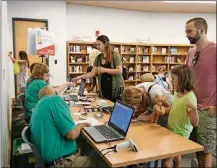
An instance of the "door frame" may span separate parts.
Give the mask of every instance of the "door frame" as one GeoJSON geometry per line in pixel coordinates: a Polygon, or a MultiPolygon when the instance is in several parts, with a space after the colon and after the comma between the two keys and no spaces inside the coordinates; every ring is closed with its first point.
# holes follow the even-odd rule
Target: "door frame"
{"type": "MultiPolygon", "coordinates": [[[[16,51],[15,36],[15,21],[26,21],[41,22],[45,22],[46,28],[47,31],[48,29],[48,19],[42,19],[28,18],[24,18],[12,17],[12,29],[13,35],[12,33],[13,37],[13,55],[15,59],[16,57],[16,51]]],[[[17,84],[16,75],[14,75],[14,82],[15,86],[14,84],[15,90],[15,100],[17,100],[17,84]]],[[[49,67],[49,56],[47,60],[46,59],[46,63],[49,67]]]]}

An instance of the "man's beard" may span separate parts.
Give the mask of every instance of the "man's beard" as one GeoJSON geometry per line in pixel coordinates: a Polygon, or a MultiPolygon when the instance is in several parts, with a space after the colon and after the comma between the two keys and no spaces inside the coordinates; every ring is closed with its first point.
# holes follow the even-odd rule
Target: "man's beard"
{"type": "Polygon", "coordinates": [[[199,33],[197,32],[196,36],[191,38],[192,37],[188,37],[188,41],[189,40],[191,44],[196,44],[197,42],[201,37],[199,33]]]}

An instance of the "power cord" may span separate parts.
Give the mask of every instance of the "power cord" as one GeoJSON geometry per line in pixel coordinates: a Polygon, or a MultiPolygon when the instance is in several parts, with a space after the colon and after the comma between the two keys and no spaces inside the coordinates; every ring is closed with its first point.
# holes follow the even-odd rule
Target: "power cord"
{"type": "MultiPolygon", "coordinates": [[[[103,157],[107,154],[111,152],[115,152],[116,150],[115,151],[116,144],[115,146],[103,149],[102,150],[98,152],[96,156],[103,152],[105,150],[110,150],[106,152],[101,156],[103,157]]],[[[97,168],[99,168],[99,160],[101,159],[98,159],[96,165],[97,168]]]]}
{"type": "MultiPolygon", "coordinates": [[[[110,150],[106,152],[101,156],[103,157],[107,154],[111,152],[117,152],[117,147],[116,149],[117,145],[114,145],[114,146],[107,148],[103,149],[96,154],[96,156],[101,154],[99,153],[101,153],[105,150],[110,150]]],[[[99,167],[99,160],[98,158],[96,165],[96,167],[99,167]]],[[[108,142],[108,141],[107,140],[107,142],[108,142]]]]}

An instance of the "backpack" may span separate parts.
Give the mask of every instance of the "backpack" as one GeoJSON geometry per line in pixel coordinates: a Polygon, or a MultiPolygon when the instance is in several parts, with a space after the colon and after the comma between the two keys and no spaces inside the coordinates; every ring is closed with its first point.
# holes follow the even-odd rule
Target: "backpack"
{"type": "Polygon", "coordinates": [[[15,75],[19,75],[20,73],[20,66],[17,60],[16,62],[15,60],[14,65],[14,73],[15,75]]]}

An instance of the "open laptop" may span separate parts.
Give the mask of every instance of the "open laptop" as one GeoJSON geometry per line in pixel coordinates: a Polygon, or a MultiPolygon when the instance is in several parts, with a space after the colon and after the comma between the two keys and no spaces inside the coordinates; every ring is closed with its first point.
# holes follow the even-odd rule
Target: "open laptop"
{"type": "Polygon", "coordinates": [[[79,89],[78,93],[72,94],[65,96],[64,97],[65,100],[68,101],[78,101],[80,97],[84,96],[85,84],[84,80],[83,82],[82,80],[79,87],[79,89]]]}
{"type": "Polygon", "coordinates": [[[127,135],[128,129],[130,125],[133,114],[135,109],[131,106],[121,101],[117,100],[115,104],[109,120],[108,124],[104,125],[105,124],[101,125],[92,126],[84,128],[84,131],[97,143],[112,141],[121,140],[125,139],[126,135],[127,135]]]}

